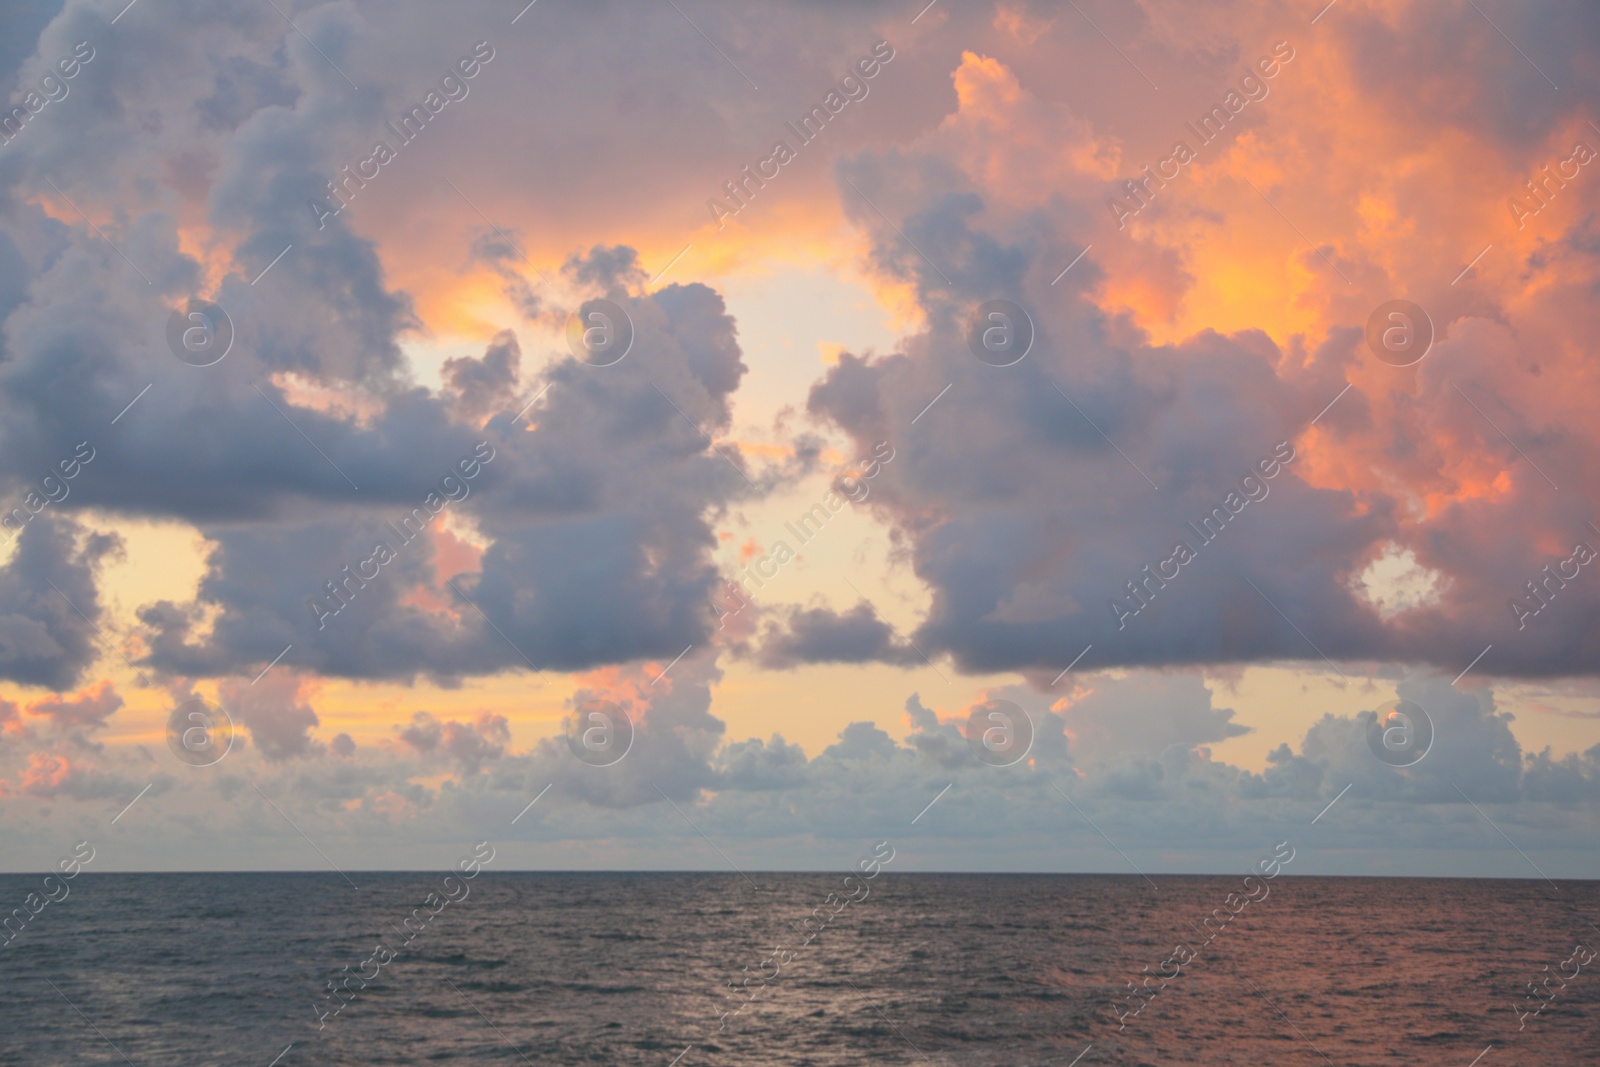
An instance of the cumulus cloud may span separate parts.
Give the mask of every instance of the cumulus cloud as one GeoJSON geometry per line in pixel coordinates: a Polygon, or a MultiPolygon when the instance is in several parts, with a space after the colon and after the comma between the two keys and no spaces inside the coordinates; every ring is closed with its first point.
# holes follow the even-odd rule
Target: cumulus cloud
{"type": "Polygon", "coordinates": [[[839,663],[887,662],[905,665],[923,662],[920,655],[895,634],[891,627],[877,615],[869,604],[863,602],[841,615],[824,608],[790,610],[784,623],[768,623],[765,640],[757,655],[758,662],[769,668],[789,668],[806,663],[834,662],[839,663]]]}
{"type": "MultiPolygon", "coordinates": [[[[46,113],[7,149],[8,240],[32,294],[6,316],[6,452],[18,473],[50,465],[62,443],[152,385],[71,504],[199,522],[220,547],[202,604],[223,613],[216,637],[191,644],[178,605],[149,607],[156,667],[214,674],[250,669],[307,629],[291,600],[328,579],[307,566],[302,538],[366,541],[387,507],[410,509],[426,485],[417,473],[453,461],[485,417],[506,458],[472,512],[491,539],[482,580],[462,583],[515,648],[497,640],[462,600],[446,619],[369,598],[359,637],[317,645],[309,668],[356,677],[489,672],[531,663],[575,670],[664,652],[692,622],[710,581],[703,516],[749,487],[701,435],[723,432],[742,371],[732,323],[714,292],[689,284],[652,292],[636,249],[604,242],[539,250],[567,284],[624,302],[658,373],[647,377],[627,360],[605,378],[559,358],[538,377],[552,389],[536,433],[508,432],[523,357],[516,335],[500,332],[480,360],[449,360],[444,397],[414,387],[401,345],[421,325],[414,295],[391,284],[359,214],[427,184],[436,160],[415,148],[353,197],[349,217],[319,228],[304,204],[369,141],[377,112],[416,95],[402,64],[377,64],[353,44],[372,28],[372,11],[353,5],[319,7],[307,17],[380,101],[371,112],[302,40],[277,51],[266,13],[241,23],[198,8],[169,68],[186,71],[150,99],[164,136],[132,138],[117,100],[153,87],[150,65],[105,66],[78,84],[71,125],[46,113]],[[198,375],[162,352],[166,304],[211,279],[238,332],[225,374],[198,375]],[[142,180],[113,187],[105,172],[76,167],[62,190],[92,211],[115,203],[119,256],[36,180],[61,153],[89,142],[142,180]],[[178,237],[197,218],[228,243],[225,262],[202,261],[178,237]],[[254,521],[251,568],[220,522],[254,521]],[[350,411],[311,402],[309,386],[357,395],[350,411]],[[270,285],[250,285],[255,272],[292,243],[270,285]],[[502,594],[509,573],[535,588],[516,601],[502,594]],[[581,597],[563,578],[604,579],[581,597]],[[540,574],[539,560],[593,557],[540,574]],[[173,168],[172,158],[219,160],[213,167],[173,168]],[[177,437],[141,427],[184,425],[177,437]]],[[[1211,155],[1207,180],[1166,188],[1140,224],[1056,285],[1056,259],[1106,224],[1105,195],[1164,128],[1121,107],[1096,117],[1062,104],[1019,73],[1020,45],[1061,58],[1084,46],[1053,21],[961,15],[974,46],[952,53],[944,41],[886,72],[870,103],[898,144],[841,157],[850,126],[821,150],[838,163],[833,198],[872,243],[869,259],[883,283],[910,292],[929,327],[883,359],[842,358],[811,395],[810,411],[863,441],[904,438],[928,399],[947,384],[967,431],[917,450],[870,506],[909,537],[913,565],[936,597],[913,641],[970,669],[1048,671],[1067,645],[1105,635],[1129,581],[1169,558],[1187,523],[1215,510],[1250,466],[1284,440],[1306,455],[1127,630],[1100,645],[1105,664],[1172,664],[1315,656],[1272,605],[1335,658],[1393,653],[1442,665],[1457,659],[1462,636],[1505,632],[1508,599],[1545,560],[1515,544],[1485,497],[1458,492],[1513,455],[1464,403],[1409,411],[1398,391],[1357,374],[1363,301],[1314,291],[1321,331],[1281,346],[1246,328],[1158,341],[1140,322],[1176,316],[1198,277],[1180,263],[1205,251],[1174,236],[1213,215],[1223,172],[1253,159],[1312,178],[1327,172],[1293,143],[1266,157],[1248,134],[1282,107],[1332,138],[1338,117],[1289,91],[1290,81],[1353,78],[1375,101],[1418,101],[1412,72],[1440,66],[1403,28],[1438,16],[1438,4],[1413,3],[1398,22],[1359,12],[1332,27],[1211,155]],[[1390,542],[1453,581],[1441,603],[1384,620],[1348,583],[1390,542]],[[973,360],[962,339],[973,306],[1000,293],[1031,307],[1039,336],[1029,359],[1002,374],[973,360]],[[1434,524],[1472,536],[1426,537],[1403,525],[1402,506],[1455,485],[1434,524]],[[1126,268],[1155,304],[1109,290],[1111,266],[1126,268]],[[1382,78],[1354,77],[1386,49],[1406,53],[1382,78]],[[1318,429],[1309,422],[1351,376],[1363,378],[1318,429]],[[1002,177],[1021,171],[1050,176],[1031,192],[1002,177]],[[1340,482],[1353,465],[1383,476],[1340,482]],[[1447,449],[1481,458],[1439,465],[1447,449]]],[[[1593,271],[1592,257],[1568,240],[1530,262],[1551,284],[1500,303],[1441,307],[1440,356],[1419,371],[1422,387],[1440,395],[1497,393],[1512,342],[1496,322],[1536,320],[1560,286],[1593,271]]],[[[1191,48],[1219,32],[1208,16],[1140,11],[1152,58],[1224,85],[1237,78],[1226,51],[1191,48]]],[[[486,66],[476,92],[425,133],[439,147],[500,121],[514,96],[558,73],[502,61],[486,66]]],[[[768,28],[742,45],[784,70],[827,69],[875,27],[871,9],[796,49],[794,32],[768,28]]],[[[1573,412],[1517,422],[1536,406],[1525,381],[1493,415],[1539,453],[1585,454],[1573,412]]],[[[1506,673],[1582,671],[1588,633],[1553,626],[1547,639],[1501,644],[1506,673]]],[[[798,613],[795,631],[768,644],[772,664],[837,660],[851,623],[798,613]]],[[[98,10],[73,2],[44,32],[22,73],[104,21],[98,10]]],[[[448,20],[421,16],[384,25],[390,54],[424,56],[448,20]]],[[[1582,528],[1517,475],[1511,508],[1536,513],[1542,532],[1569,540],[1582,528]]],[[[717,115],[712,135],[737,146],[775,117],[755,103],[749,116],[717,115]]],[[[1535,147],[1529,134],[1493,125],[1480,131],[1511,164],[1535,147]]],[[[1267,8],[1244,4],[1230,30],[1242,43],[1274,32],[1267,8]]],[[[1557,52],[1593,16],[1561,5],[1562,35],[1523,26],[1557,52]]],[[[1370,252],[1341,247],[1339,262],[1379,286],[1384,268],[1370,252]]],[[[597,174],[554,169],[569,195],[523,198],[571,205],[597,174]]],[[[704,176],[689,145],[663,178],[686,189],[704,176]]],[[[627,77],[611,101],[615,115],[647,132],[627,77]]],[[[505,241],[505,231],[454,198],[467,229],[505,241]]],[[[1553,136],[1569,113],[1541,101],[1533,125],[1553,136]]],[[[876,659],[909,661],[905,647],[865,633],[876,659]]],[[[577,39],[599,32],[591,19],[558,14],[577,39]]],[[[787,18],[821,26],[823,16],[789,5],[787,18]]],[[[1498,46],[1484,57],[1529,78],[1498,46]]],[[[604,62],[627,72],[627,47],[604,62]]],[[[553,113],[550,136],[575,119],[553,113]]]]}
{"type": "Polygon", "coordinates": [[[44,686],[58,691],[70,689],[99,654],[95,624],[102,610],[95,575],[100,564],[118,553],[122,547],[116,536],[92,533],[70,519],[42,512],[31,519],[16,539],[16,548],[9,562],[0,571],[0,602],[7,606],[0,615],[0,677],[22,684],[44,686]]]}
{"type": "Polygon", "coordinates": [[[1572,753],[1560,759],[1553,758],[1548,748],[1538,753],[1525,753],[1524,787],[1528,799],[1569,804],[1600,799],[1600,745],[1596,745],[1580,754],[1572,753]]]}
{"type": "Polygon", "coordinates": [[[540,742],[535,754],[550,768],[555,784],[600,807],[630,807],[667,800],[688,800],[718,781],[712,758],[723,742],[726,725],[711,713],[712,686],[723,677],[713,652],[690,652],[663,677],[668,658],[636,667],[606,669],[591,676],[571,697],[565,736],[540,742]],[[630,719],[634,735],[631,749],[615,767],[595,767],[575,761],[568,743],[590,724],[580,710],[590,700],[607,701],[630,719]]]}
{"type": "Polygon", "coordinates": [[[1249,733],[1248,728],[1232,722],[1233,710],[1213,706],[1213,694],[1197,676],[1186,674],[1140,674],[1120,679],[1104,679],[1091,683],[1089,690],[1060,709],[1074,751],[1086,757],[1111,759],[1132,754],[1158,755],[1172,746],[1191,749],[1249,733]]]}
{"type": "MultiPolygon", "coordinates": [[[[100,768],[88,757],[59,748],[30,752],[24,766],[15,769],[15,777],[9,781],[0,779],[0,797],[21,794],[45,800],[64,799],[82,802],[90,802],[131,796],[141,788],[133,778],[100,768]]],[[[161,783],[163,789],[171,784],[169,779],[161,783]]]]}
{"type": "Polygon", "coordinates": [[[765,742],[758,738],[728,744],[718,751],[716,762],[720,774],[719,780],[726,788],[743,791],[773,790],[799,786],[806,780],[807,757],[799,746],[787,742],[778,734],[765,742]]]}
{"type": "MultiPolygon", "coordinates": [[[[1435,741],[1427,756],[1416,766],[1398,770],[1370,758],[1366,740],[1367,719],[1326,716],[1309,730],[1301,747],[1301,757],[1322,769],[1326,778],[1356,782],[1366,795],[1395,799],[1456,803],[1465,795],[1479,802],[1512,802],[1523,796],[1523,753],[1509,726],[1511,715],[1497,710],[1493,693],[1486,689],[1460,692],[1439,676],[1421,675],[1402,680],[1395,688],[1396,696],[1422,706],[1431,720],[1435,741]]],[[[1273,761],[1281,765],[1288,760],[1287,749],[1281,749],[1273,761]]]]}
{"type": "Polygon", "coordinates": [[[55,730],[66,733],[87,734],[104,727],[108,719],[123,706],[124,701],[109,681],[102,681],[97,686],[70,697],[60,695],[33,703],[27,707],[27,713],[47,719],[55,730]]]}
{"type": "MultiPolygon", "coordinates": [[[[537,429],[513,423],[524,356],[516,334],[502,329],[479,358],[447,361],[440,395],[415,386],[401,343],[421,326],[412,295],[389,284],[373,241],[340,219],[319,227],[305,205],[369,141],[375,115],[415,93],[390,64],[368,67],[348,49],[374,14],[355,5],[307,11],[308,24],[367,84],[359,99],[298,36],[281,52],[264,19],[233,20],[195,7],[185,43],[166,40],[161,64],[101,63],[75,81],[72,123],[44,113],[0,159],[9,227],[3,254],[19,259],[30,300],[6,298],[2,477],[20,490],[93,427],[98,456],[57,508],[191,521],[214,546],[198,601],[144,604],[150,667],[191,676],[245,675],[294,642],[306,670],[352,677],[483,674],[532,666],[577,669],[675,652],[706,633],[711,513],[752,489],[737,445],[707,443],[730,428],[730,401],[744,371],[732,321],[715,291],[695,283],[650,290],[636,250],[621,244],[562,249],[562,301],[602,295],[622,303],[636,327],[635,358],[605,369],[541,351],[538,388],[548,388],[537,429]],[[499,451],[460,509],[490,541],[481,573],[460,577],[457,591],[432,584],[430,543],[416,544],[325,633],[306,604],[423,500],[482,439],[499,451]],[[236,334],[227,358],[214,368],[190,368],[167,353],[164,326],[173,304],[203,290],[227,310],[236,334]],[[53,167],[55,156],[90,143],[116,154],[123,178],[112,183],[85,166],[53,167]],[[141,98],[162,137],[132,138],[118,100],[141,98]],[[67,207],[66,198],[96,215],[116,206],[105,244],[67,207]],[[178,235],[199,228],[216,240],[200,255],[178,235]],[[425,585],[450,608],[431,612],[411,595],[425,585]],[[185,73],[155,84],[150,73],[162,65],[185,73]],[[61,179],[59,198],[38,176],[47,169],[61,179]],[[255,285],[253,279],[289,245],[293,250],[255,285]]],[[[8,602],[33,605],[0,627],[0,658],[16,681],[67,686],[90,653],[76,622],[18,588],[8,602]]],[[[105,28],[100,12],[72,2],[36,43],[37,58],[105,28]]],[[[505,58],[485,67],[473,98],[448,115],[492,117],[510,105],[483,89],[518,68],[505,58]]],[[[421,147],[410,149],[372,189],[408,187],[435,164],[421,147]]],[[[389,46],[421,53],[437,42],[437,26],[389,20],[389,46]]],[[[155,47],[163,38],[154,28],[119,24],[119,48],[155,47]]],[[[39,518],[17,561],[34,566],[50,524],[39,518]]],[[[95,599],[81,580],[62,584],[92,619],[95,599]]]]}
{"type": "MultiPolygon", "coordinates": [[[[399,731],[401,740],[421,754],[438,753],[456,761],[466,774],[476,774],[485,763],[497,759],[505,753],[510,737],[509,723],[505,716],[483,712],[472,724],[452,720],[443,722],[424,710],[413,714],[411,723],[399,731]]],[[[348,756],[354,751],[342,753],[348,756]]]]}
{"type": "MultiPolygon", "coordinates": [[[[753,491],[742,470],[700,434],[729,424],[729,398],[743,372],[733,326],[718,295],[693,284],[624,299],[652,365],[626,359],[615,367],[590,367],[569,356],[546,367],[544,404],[535,429],[513,424],[514,411],[502,407],[475,442],[461,426],[447,426],[435,401],[412,395],[378,418],[370,431],[372,466],[340,464],[361,487],[360,505],[347,485],[338,506],[294,509],[275,522],[202,526],[215,545],[195,604],[159,603],[145,606],[153,666],[193,675],[244,672],[294,643],[298,668],[353,677],[459,676],[511,669],[577,669],[675,652],[711,627],[705,607],[717,575],[708,555],[715,542],[707,512],[753,491]],[[435,585],[433,538],[414,531],[444,507],[471,518],[489,543],[477,572],[435,585]],[[419,587],[434,589],[451,607],[436,612],[410,595],[419,587]],[[216,615],[207,637],[196,640],[194,623],[204,611],[216,615]],[[446,435],[418,452],[430,421],[446,435]],[[404,491],[383,481],[408,464],[404,491]],[[307,605],[313,599],[328,609],[347,602],[331,619],[307,605]],[[379,543],[394,553],[393,563],[372,559],[379,543]]],[[[483,381],[479,371],[456,364],[451,381],[483,381]]],[[[511,340],[505,337],[498,350],[509,375],[511,340]]],[[[294,431],[257,396],[284,434],[294,431]]]]}
{"type": "Polygon", "coordinates": [[[521,352],[515,333],[507,330],[496,335],[481,359],[454,358],[445,362],[442,374],[445,383],[457,393],[462,411],[471,419],[480,419],[490,412],[505,409],[511,401],[512,393],[520,372],[521,352]]]}
{"type": "MultiPolygon", "coordinates": [[[[654,686],[660,666],[599,672],[573,696],[573,707],[601,698],[627,710],[637,732],[626,757],[607,767],[581,762],[562,739],[512,750],[505,721],[489,714],[465,723],[418,711],[393,745],[308,747],[292,764],[258,744],[234,752],[213,773],[185,775],[148,818],[191,824],[216,863],[248,866],[304,845],[273,837],[251,781],[326,845],[364,866],[406,862],[419,818],[446,836],[469,836],[496,822],[517,863],[549,868],[577,861],[625,864],[643,857],[668,866],[732,862],[766,868],[833,862],[865,833],[890,838],[921,868],[1014,867],[1027,854],[1029,869],[1126,870],[1127,854],[1144,870],[1206,870],[1281,836],[1289,819],[1313,869],[1426,872],[1431,852],[1483,848],[1492,832],[1468,800],[1497,820],[1514,804],[1517,843],[1555,873],[1592,872],[1592,861],[1572,851],[1572,827],[1593,802],[1600,748],[1562,759],[1521,752],[1490,692],[1461,693],[1440,676],[1417,675],[1371,695],[1374,708],[1390,695],[1420,703],[1434,722],[1435,746],[1419,764],[1399,769],[1380,762],[1366,743],[1365,716],[1325,715],[1298,744],[1277,751],[1261,776],[1215,759],[1205,743],[1149,741],[1075,753],[1069,731],[1089,712],[1057,714],[1024,688],[1006,687],[988,697],[1023,702],[1036,730],[1031,757],[1004,769],[977,760],[960,729],[970,707],[939,713],[914,695],[905,704],[913,732],[901,743],[870,718],[849,723],[834,743],[812,757],[780,736],[728,742],[722,723],[708,714],[710,687],[721,677],[709,655],[682,660],[654,686]],[[1309,820],[1338,797],[1338,805],[1310,840],[1309,820]],[[706,849],[704,833],[725,855],[706,849]],[[1105,847],[1102,831],[1124,854],[1105,847]]],[[[0,797],[128,800],[148,781],[151,768],[133,753],[107,748],[93,753],[0,751],[0,797]]],[[[1191,678],[1169,683],[1178,709],[1157,732],[1214,736],[1230,725],[1191,678]]],[[[1156,700],[1148,688],[1123,681],[1129,705],[1156,700]]],[[[158,825],[129,831],[147,836],[159,866],[163,830],[158,825]]],[[[1093,678],[1096,687],[1077,702],[1090,705],[1118,683],[1093,678]]],[[[1505,848],[1498,872],[1525,861],[1505,848]]],[[[47,818],[38,829],[42,848],[49,845],[47,818]]]]}
{"type": "MultiPolygon", "coordinates": [[[[1537,636],[1523,633],[1509,604],[1546,563],[1572,555],[1572,541],[1600,542],[1582,521],[1587,506],[1554,497],[1531,463],[1557,468],[1576,487],[1594,483],[1583,418],[1546,397],[1512,400],[1498,384],[1514,367],[1512,329],[1480,308],[1442,309],[1435,352],[1414,375],[1424,406],[1367,353],[1359,331],[1371,306],[1329,294],[1321,336],[1294,336],[1283,346],[1256,330],[1204,331],[1163,342],[1106,296],[1106,277],[1092,261],[1060,278],[1061,250],[1109,244],[1109,257],[1175,240],[1173,227],[1199,225],[1210,191],[1164,191],[1143,233],[1105,235],[1098,157],[1005,139],[1008,150],[1034,154],[1073,179],[1051,202],[996,183],[983,166],[987,129],[1024,130],[1033,103],[1001,66],[974,58],[957,73],[958,113],[910,147],[865,151],[838,165],[842,201],[872,239],[873,264],[885,280],[912,293],[928,325],[883,358],[842,357],[812,390],[808,410],[847,432],[858,447],[878,439],[916,440],[870,503],[906,542],[914,573],[932,590],[932,608],[910,639],[931,655],[948,652],[967,671],[1019,670],[1048,679],[1078,650],[1094,644],[1092,666],[1395,658],[1460,669],[1466,651],[1497,641],[1493,669],[1510,675],[1591,673],[1597,584],[1564,583],[1554,623],[1537,636]],[[1000,296],[1024,306],[1036,334],[1029,355],[1014,367],[988,367],[968,349],[968,323],[978,303],[1000,296]],[[1351,579],[1397,544],[1440,583],[1435,596],[1395,616],[1359,593],[1351,579]],[[844,184],[847,179],[876,205],[894,204],[884,219],[844,184]],[[1525,463],[1495,427],[1534,449],[1525,463]],[[1433,500],[1425,527],[1414,521],[1419,495],[1433,500]],[[1470,459],[1440,469],[1441,455],[1452,447],[1470,459]],[[925,406],[948,385],[950,393],[929,413],[925,406]],[[960,431],[935,433],[941,418],[960,431]]],[[[1548,328],[1550,309],[1518,309],[1536,331],[1548,328]]],[[[1286,153],[1276,163],[1308,174],[1320,164],[1286,153]]],[[[1322,260],[1314,290],[1345,284],[1322,260]]],[[[1546,278],[1593,277],[1589,263],[1546,278]]]]}
{"type": "Polygon", "coordinates": [[[0,705],[0,793],[88,801],[137,791],[160,751],[98,744],[123,698],[87,670],[122,650],[177,689],[214,679],[252,741],[214,775],[183,778],[187,817],[204,828],[210,802],[296,794],[333,834],[380,839],[425,817],[461,829],[552,789],[526,832],[649,839],[685,819],[746,846],[859,832],[864,805],[904,823],[942,788],[940,832],[977,850],[1004,825],[1035,844],[1063,831],[1058,787],[1129,848],[1171,849],[1254,831],[1287,803],[1320,807],[1350,784],[1343,813],[1369,831],[1402,810],[1431,812],[1448,840],[1468,841],[1463,801],[1539,805],[1534,835],[1553,849],[1562,818],[1595,796],[1600,751],[1524,753],[1491,691],[1443,684],[1487,645],[1477,676],[1594,674],[1600,589],[1575,545],[1599,546],[1592,369],[1600,231],[1584,187],[1553,189],[1530,220],[1508,215],[1507,199],[1589,133],[1595,6],[1564,0],[1497,21],[1539,66],[1451,0],[1343,6],[1311,32],[1263,1],[1124,5],[1110,27],[1142,69],[1162,70],[1162,104],[1119,90],[1077,11],[942,4],[913,27],[895,5],[775,3],[722,44],[783,92],[747,93],[719,57],[689,64],[663,40],[706,51],[670,6],[637,12],[626,33],[584,4],[537,8],[541,34],[565,45],[535,62],[489,2],[404,11],[357,0],[299,10],[294,33],[276,12],[178,1],[119,19],[89,0],[0,11],[0,80],[25,86],[87,38],[100,56],[0,153],[0,492],[28,518],[0,575],[0,679],[44,690],[0,705]],[[715,546],[734,510],[821,466],[822,432],[861,451],[887,439],[899,450],[864,502],[929,605],[900,635],[867,606],[772,605],[731,622],[756,668],[950,658],[964,672],[1016,672],[1033,683],[985,693],[1024,706],[1036,731],[1030,760],[1004,771],[981,764],[962,732],[971,709],[913,693],[901,742],[876,708],[857,708],[836,743],[811,757],[781,736],[730,742],[716,707],[715,546]],[[805,428],[762,470],[735,434],[748,377],[740,325],[704,272],[773,263],[819,245],[848,258],[906,334],[878,355],[849,345],[808,392],[805,428]],[[1437,750],[1403,771],[1372,759],[1361,718],[1329,715],[1251,774],[1207,752],[1243,731],[1190,667],[1324,659],[1429,665],[1397,687],[1435,716],[1437,750]],[[633,717],[636,745],[614,769],[581,764],[561,737],[513,750],[508,720],[491,711],[467,723],[420,712],[388,744],[319,737],[318,678],[454,681],[533,670],[582,673],[569,707],[607,699],[633,717]],[[883,34],[900,50],[863,99],[714,238],[703,205],[809,98],[883,34]],[[141,518],[191,525],[207,544],[199,588],[136,604],[140,650],[107,622],[100,576],[119,545],[92,525],[141,518]],[[498,50],[477,81],[378,177],[347,177],[428,78],[481,35],[498,50]],[[1198,115],[1285,34],[1296,57],[1175,179],[1145,176],[1198,115]],[[1373,361],[1362,335],[1372,308],[1400,293],[1427,305],[1437,332],[1429,358],[1404,371],[1373,361]],[[205,369],[174,360],[164,335],[173,307],[198,294],[226,307],[236,336],[225,361],[205,369]],[[591,367],[548,337],[601,297],[622,306],[636,333],[626,360],[591,367]],[[967,338],[977,304],[999,297],[1026,307],[1035,337],[1025,360],[1004,369],[977,360],[967,338]],[[86,440],[97,452],[61,495],[41,480],[86,440]],[[1398,596],[1375,577],[1395,558],[1429,595],[1398,596]],[[1041,695],[1079,651],[1081,685],[1063,700],[1041,695]],[[307,207],[337,179],[349,204],[324,221],[307,207]],[[396,545],[393,527],[422,509],[427,531],[396,545]],[[351,578],[383,542],[394,551],[375,577],[351,578]],[[1107,201],[1140,205],[1125,227],[1107,201]]]}
{"type": "Polygon", "coordinates": [[[314,685],[308,680],[280,667],[268,673],[255,682],[226,681],[218,688],[222,705],[238,724],[247,729],[254,746],[270,761],[283,761],[321,751],[322,746],[309,732],[321,722],[306,697],[314,685]]]}

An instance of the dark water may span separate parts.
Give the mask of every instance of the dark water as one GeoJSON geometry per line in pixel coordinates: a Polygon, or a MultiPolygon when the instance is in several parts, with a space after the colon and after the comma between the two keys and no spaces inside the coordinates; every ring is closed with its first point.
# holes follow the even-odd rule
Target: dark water
{"type": "MultiPolygon", "coordinates": [[[[1600,1063],[1600,957],[1555,991],[1545,1010],[1517,1031],[1528,982],[1575,970],[1574,943],[1600,945],[1600,885],[1570,882],[1348,879],[1282,876],[1206,947],[1196,925],[1241,885],[1230,877],[1136,877],[879,874],[867,899],[848,906],[809,945],[792,927],[841,886],[838,875],[708,874],[483,874],[433,918],[388,965],[366,964],[372,981],[318,1030],[328,980],[362,970],[380,938],[399,946],[397,926],[441,886],[442,875],[353,873],[356,890],[335,874],[138,875],[84,873],[0,952],[0,1064],[111,1064],[269,1067],[374,1064],[672,1064],[714,1064],[1072,1064],[1103,1064],[1469,1064],[1491,1044],[1480,1065],[1600,1063]],[[1113,999],[1147,966],[1155,973],[1181,941],[1198,952],[1119,1034],[1113,999]],[[718,1033],[727,980],[778,970],[749,1008],[718,1033]],[[795,954],[785,963],[761,965],[779,944],[795,954]]],[[[39,876],[0,876],[1,911],[20,906],[39,876]]]]}

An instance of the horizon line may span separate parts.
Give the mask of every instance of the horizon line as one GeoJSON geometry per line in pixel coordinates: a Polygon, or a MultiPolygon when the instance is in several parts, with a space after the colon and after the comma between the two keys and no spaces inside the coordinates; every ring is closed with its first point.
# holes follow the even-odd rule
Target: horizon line
{"type": "MultiPolygon", "coordinates": [[[[474,876],[491,875],[716,875],[738,878],[747,873],[774,875],[853,875],[851,870],[830,868],[802,869],[747,869],[740,871],[658,868],[483,869],[474,876]]],[[[1416,881],[1510,881],[1600,883],[1600,877],[1558,877],[1549,879],[1534,875],[1445,875],[1310,873],[1291,873],[1285,869],[1271,879],[1386,879],[1416,881]]],[[[1074,871],[934,870],[903,870],[883,870],[879,874],[993,877],[1077,877],[1141,879],[1143,875],[1118,872],[1074,871]]],[[[155,870],[84,870],[76,876],[137,875],[321,875],[337,879],[338,871],[295,869],[155,870]]],[[[1242,873],[1226,872],[1150,872],[1150,878],[1224,878],[1265,876],[1247,871],[1242,873]]],[[[441,872],[440,867],[396,868],[351,868],[349,872],[365,874],[427,875],[441,872]]],[[[35,870],[0,871],[0,877],[51,876],[55,873],[35,870]]]]}

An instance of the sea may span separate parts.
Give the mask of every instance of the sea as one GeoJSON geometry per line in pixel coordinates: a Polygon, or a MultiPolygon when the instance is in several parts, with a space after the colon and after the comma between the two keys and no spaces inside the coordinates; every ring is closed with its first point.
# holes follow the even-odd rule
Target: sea
{"type": "MultiPolygon", "coordinates": [[[[0,1064],[33,1067],[305,1067],[331,1065],[905,1065],[1425,1065],[1600,1064],[1600,929],[1600,883],[1289,876],[1256,884],[1247,904],[1239,877],[926,874],[882,871],[870,883],[811,873],[482,873],[444,888],[442,873],[79,874],[66,897],[43,907],[0,950],[0,1064]]],[[[22,906],[41,876],[0,875],[0,913],[22,906]]]]}

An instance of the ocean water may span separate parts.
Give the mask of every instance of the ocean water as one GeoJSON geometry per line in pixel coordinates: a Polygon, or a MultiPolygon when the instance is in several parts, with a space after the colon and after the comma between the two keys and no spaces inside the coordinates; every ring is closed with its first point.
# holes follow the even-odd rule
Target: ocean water
{"type": "MultiPolygon", "coordinates": [[[[883,871],[854,903],[827,902],[843,890],[838,874],[479,874],[453,902],[440,896],[443,874],[350,872],[355,889],[337,874],[82,874],[0,951],[0,1063],[44,1067],[93,1064],[276,1067],[409,1064],[535,1064],[1060,1065],[1082,1064],[1439,1065],[1600,1063],[1600,957],[1585,967],[1575,945],[1600,946],[1600,885],[1564,881],[1279,877],[1207,944],[1202,919],[1239,907],[1240,878],[909,874],[883,871]],[[1156,972],[1172,977],[1146,1000],[1129,1000],[1127,982],[1156,972]],[[359,973],[349,999],[328,1000],[327,982],[359,973]],[[1528,982],[1543,982],[1544,999],[1528,999],[1528,982]],[[727,983],[749,979],[736,1001],[727,983]]],[[[0,875],[0,912],[21,905],[40,877],[0,875]]]]}

